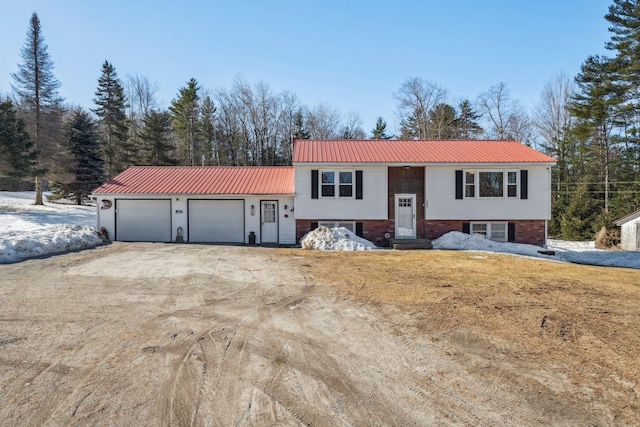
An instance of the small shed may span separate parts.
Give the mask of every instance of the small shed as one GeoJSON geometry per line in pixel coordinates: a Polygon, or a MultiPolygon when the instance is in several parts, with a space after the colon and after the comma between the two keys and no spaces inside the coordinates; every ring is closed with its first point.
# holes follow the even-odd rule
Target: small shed
{"type": "Polygon", "coordinates": [[[640,209],[616,221],[616,225],[621,227],[621,246],[623,250],[634,251],[640,251],[640,209]]]}

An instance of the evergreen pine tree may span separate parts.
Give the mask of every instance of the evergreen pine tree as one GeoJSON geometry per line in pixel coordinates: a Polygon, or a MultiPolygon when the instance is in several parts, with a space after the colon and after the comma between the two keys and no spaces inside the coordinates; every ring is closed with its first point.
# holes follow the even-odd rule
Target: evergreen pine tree
{"type": "Polygon", "coordinates": [[[35,166],[32,170],[36,190],[35,205],[42,205],[42,179],[53,164],[54,156],[58,148],[56,142],[57,133],[60,129],[61,105],[62,99],[58,94],[60,83],[53,74],[54,65],[49,56],[42,32],[39,18],[36,13],[32,13],[26,41],[21,50],[22,64],[19,64],[18,72],[10,74],[14,81],[12,87],[26,116],[27,130],[33,139],[35,150],[35,166]]]}
{"type": "Polygon", "coordinates": [[[309,139],[311,135],[307,131],[305,127],[304,120],[304,115],[301,108],[297,110],[294,114],[294,121],[293,119],[295,132],[294,134],[296,138],[301,139],[309,139]]]}
{"type": "Polygon", "coordinates": [[[31,170],[34,165],[36,154],[31,140],[25,129],[25,124],[24,120],[17,117],[17,113],[11,101],[0,102],[0,177],[6,177],[16,179],[27,177],[31,174],[31,170]]]}
{"type": "Polygon", "coordinates": [[[387,124],[383,119],[382,117],[378,117],[376,123],[375,127],[372,131],[372,139],[383,139],[387,140],[392,138],[392,136],[387,135],[386,130],[387,124]]]}
{"type": "Polygon", "coordinates": [[[74,160],[73,164],[68,170],[74,177],[73,181],[64,187],[66,192],[65,196],[71,195],[79,206],[83,202],[94,189],[103,183],[104,179],[103,168],[104,162],[102,157],[100,144],[97,132],[93,121],[89,114],[81,109],[77,109],[72,114],[69,121],[69,129],[68,134],[70,151],[74,160]]]}
{"type": "Polygon", "coordinates": [[[220,165],[219,160],[218,147],[216,142],[215,125],[215,117],[217,109],[211,97],[207,95],[202,101],[200,119],[199,130],[200,138],[202,142],[200,157],[202,158],[202,165],[206,165],[210,166],[216,164],[220,165]]]}
{"type": "MultiPolygon", "coordinates": [[[[612,25],[608,28],[613,34],[610,41],[605,44],[607,48],[617,52],[614,64],[620,76],[620,82],[627,96],[629,106],[631,111],[640,111],[640,0],[614,0],[613,5],[609,6],[609,11],[605,18],[612,25]]],[[[638,145],[640,137],[640,118],[636,113],[629,116],[632,122],[628,130],[634,137],[634,143],[638,145]]]]}
{"type": "Polygon", "coordinates": [[[614,0],[605,19],[611,24],[609,29],[612,33],[611,40],[605,44],[607,48],[616,52],[615,65],[620,78],[618,84],[622,86],[625,98],[624,104],[617,109],[617,120],[622,122],[624,129],[618,139],[620,143],[617,152],[619,159],[619,173],[614,179],[620,182],[612,196],[613,215],[623,216],[636,209],[640,208],[640,185],[638,178],[640,167],[640,0],[614,0]]]}
{"type": "Polygon", "coordinates": [[[457,113],[454,107],[445,103],[438,103],[428,114],[428,133],[427,137],[431,139],[446,140],[456,138],[456,133],[457,113]]]}
{"type": "Polygon", "coordinates": [[[145,165],[168,166],[179,164],[174,156],[175,148],[172,141],[171,124],[172,118],[169,112],[152,110],[144,120],[144,126],[140,136],[144,148],[140,156],[141,164],[145,165]]]}
{"type": "Polygon", "coordinates": [[[102,66],[102,73],[98,81],[98,88],[95,93],[94,103],[96,107],[93,111],[97,115],[102,139],[102,150],[104,154],[106,177],[109,179],[133,163],[133,150],[128,143],[128,132],[126,112],[126,100],[123,87],[117,76],[115,68],[106,60],[102,66]]]}
{"type": "Polygon", "coordinates": [[[480,136],[483,132],[483,130],[478,123],[481,115],[474,110],[469,100],[465,98],[458,106],[459,112],[455,122],[456,134],[456,139],[474,139],[480,136]]]}
{"type": "Polygon", "coordinates": [[[423,109],[417,107],[413,112],[400,122],[400,133],[401,131],[400,139],[406,140],[419,139],[425,139],[427,134],[427,128],[428,116],[423,109]]]}
{"type": "Polygon", "coordinates": [[[178,158],[181,165],[187,165],[192,166],[196,164],[196,154],[198,150],[199,140],[198,142],[197,128],[199,113],[199,98],[198,91],[200,89],[196,80],[191,77],[186,87],[180,88],[178,97],[173,100],[169,109],[172,115],[172,127],[177,139],[178,158]]]}
{"type": "Polygon", "coordinates": [[[587,183],[582,183],[577,186],[576,191],[572,194],[568,205],[561,216],[560,220],[562,231],[561,235],[563,239],[570,240],[588,240],[593,239],[595,221],[601,211],[598,206],[598,202],[592,198],[587,183]]]}
{"type": "Polygon", "coordinates": [[[618,125],[616,114],[624,99],[624,90],[617,82],[616,66],[610,59],[597,56],[589,56],[581,67],[581,71],[576,79],[579,90],[570,106],[571,113],[577,118],[575,132],[587,157],[588,167],[586,171],[594,182],[602,182],[602,203],[604,211],[608,213],[610,193],[613,133],[618,125]]]}

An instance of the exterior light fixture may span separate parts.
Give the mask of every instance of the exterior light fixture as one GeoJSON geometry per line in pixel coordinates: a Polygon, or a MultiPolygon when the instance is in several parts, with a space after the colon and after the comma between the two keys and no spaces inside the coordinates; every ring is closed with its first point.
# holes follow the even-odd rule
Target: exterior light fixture
{"type": "Polygon", "coordinates": [[[250,208],[250,214],[251,216],[255,216],[255,206],[252,204],[250,208]]]}

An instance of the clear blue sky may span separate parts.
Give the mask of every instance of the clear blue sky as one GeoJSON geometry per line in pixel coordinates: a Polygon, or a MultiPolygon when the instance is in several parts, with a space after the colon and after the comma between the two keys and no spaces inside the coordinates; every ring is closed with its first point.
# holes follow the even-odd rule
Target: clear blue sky
{"type": "Polygon", "coordinates": [[[129,74],[142,74],[159,84],[158,100],[165,108],[192,76],[205,88],[231,87],[234,78],[241,75],[248,83],[267,82],[274,92],[295,91],[302,103],[309,105],[324,103],[344,113],[355,111],[360,113],[365,131],[371,131],[378,116],[382,116],[393,129],[396,122],[394,93],[408,77],[419,77],[439,84],[448,90],[451,104],[465,97],[473,100],[492,85],[502,81],[507,83],[512,96],[530,110],[538,101],[543,85],[560,71],[574,77],[588,54],[605,54],[604,44],[610,37],[604,17],[612,0],[502,0],[412,1],[316,0],[153,1],[19,0],[0,0],[0,94],[10,94],[11,73],[16,71],[32,11],[38,13],[50,55],[55,64],[54,74],[63,83],[59,93],[70,103],[90,108],[103,61],[111,61],[122,80],[129,74]]]}

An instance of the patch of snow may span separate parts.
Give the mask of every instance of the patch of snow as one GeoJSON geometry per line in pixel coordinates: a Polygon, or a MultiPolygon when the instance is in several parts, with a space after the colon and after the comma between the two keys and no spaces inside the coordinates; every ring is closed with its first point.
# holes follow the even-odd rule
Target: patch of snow
{"type": "Polygon", "coordinates": [[[574,263],[593,265],[623,267],[640,269],[640,252],[605,250],[596,249],[593,242],[569,242],[558,240],[550,240],[547,249],[533,245],[497,242],[489,240],[483,237],[454,231],[446,234],[432,241],[433,249],[445,249],[508,253],[518,255],[528,256],[574,263]],[[540,253],[540,251],[555,251],[555,255],[540,253]]]}
{"type": "Polygon", "coordinates": [[[357,236],[349,230],[343,227],[333,228],[329,228],[325,226],[321,226],[306,234],[301,240],[302,249],[308,249],[330,251],[346,251],[367,250],[376,249],[376,247],[372,242],[357,236]]]}
{"type": "Polygon", "coordinates": [[[93,247],[104,243],[94,228],[96,224],[96,208],[89,206],[81,206],[69,204],[55,204],[47,202],[41,206],[34,205],[35,192],[0,192],[0,264],[19,261],[20,259],[54,253],[93,247]]]}

